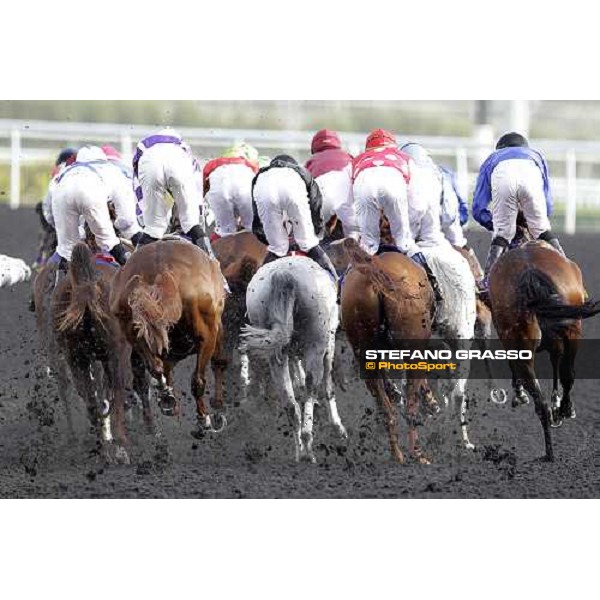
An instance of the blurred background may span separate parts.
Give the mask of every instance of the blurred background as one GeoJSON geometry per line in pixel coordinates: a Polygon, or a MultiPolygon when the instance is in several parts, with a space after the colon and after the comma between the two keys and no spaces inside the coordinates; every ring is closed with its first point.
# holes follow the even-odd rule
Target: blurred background
{"type": "Polygon", "coordinates": [[[121,150],[126,160],[130,159],[137,141],[158,127],[173,126],[186,138],[201,161],[215,156],[232,143],[243,139],[258,147],[262,155],[271,155],[284,150],[303,160],[308,156],[312,133],[325,127],[338,130],[348,150],[355,154],[362,149],[366,135],[372,128],[383,127],[396,133],[399,142],[418,141],[428,147],[437,161],[455,170],[460,184],[470,200],[479,166],[492,149],[498,136],[508,130],[516,130],[529,136],[531,145],[544,153],[549,163],[556,208],[553,222],[558,231],[600,231],[600,101],[440,101],[244,101],[0,101],[0,202],[16,207],[36,203],[45,193],[51,168],[60,148],[88,143],[111,143],[121,150]]]}

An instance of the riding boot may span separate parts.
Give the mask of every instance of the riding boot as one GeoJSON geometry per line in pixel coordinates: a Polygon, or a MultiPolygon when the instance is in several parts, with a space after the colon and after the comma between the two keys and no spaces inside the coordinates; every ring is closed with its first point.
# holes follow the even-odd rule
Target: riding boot
{"type": "Polygon", "coordinates": [[[417,252],[410,257],[412,260],[424,269],[427,275],[429,281],[434,293],[436,303],[441,303],[443,296],[437,280],[426,260],[425,256],[421,252],[417,252]]]}
{"type": "Polygon", "coordinates": [[[483,279],[478,284],[479,293],[486,296],[488,292],[489,275],[493,266],[500,257],[506,250],[509,245],[509,241],[500,236],[496,236],[492,241],[486,262],[483,279]]]}
{"type": "Polygon", "coordinates": [[[320,266],[329,273],[337,287],[338,279],[337,273],[329,257],[321,247],[322,246],[318,245],[313,248],[307,252],[307,256],[316,262],[320,266]]]}
{"type": "Polygon", "coordinates": [[[109,252],[112,257],[122,266],[124,265],[130,256],[130,253],[126,251],[126,250],[122,243],[119,243],[113,247],[109,252]]]}
{"type": "Polygon", "coordinates": [[[56,289],[59,283],[67,276],[68,266],[68,261],[62,257],[61,257],[56,270],[54,289],[56,289]]]}
{"type": "MultiPolygon", "coordinates": [[[[195,225],[185,234],[191,239],[193,243],[208,255],[210,259],[219,262],[213,251],[211,244],[210,239],[200,225],[195,225]]],[[[223,274],[222,276],[224,289],[228,295],[231,291],[228,283],[223,274]]]]}
{"type": "Polygon", "coordinates": [[[539,235],[538,239],[545,241],[548,243],[563,256],[566,257],[565,253],[560,243],[556,234],[549,230],[548,230],[539,235]]]}
{"type": "Polygon", "coordinates": [[[271,262],[280,258],[279,256],[274,253],[270,251],[269,250],[265,256],[265,257],[261,266],[263,266],[271,262]]]}
{"type": "Polygon", "coordinates": [[[131,239],[132,243],[137,247],[140,247],[153,242],[157,241],[158,239],[151,236],[144,232],[137,232],[131,239]]]}
{"type": "Polygon", "coordinates": [[[205,232],[200,225],[195,225],[185,234],[190,238],[193,243],[207,254],[212,260],[217,260],[212,249],[209,237],[207,236],[205,232]]]}

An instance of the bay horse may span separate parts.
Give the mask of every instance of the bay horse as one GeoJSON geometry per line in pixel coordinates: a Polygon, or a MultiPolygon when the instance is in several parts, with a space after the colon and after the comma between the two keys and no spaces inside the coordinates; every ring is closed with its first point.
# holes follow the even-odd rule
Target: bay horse
{"type": "MultiPolygon", "coordinates": [[[[61,280],[53,290],[51,305],[52,331],[56,344],[53,349],[62,353],[69,367],[76,390],[87,404],[88,415],[92,428],[99,436],[99,443],[104,457],[111,462],[130,463],[126,448],[128,442],[124,425],[124,414],[126,397],[124,368],[127,363],[129,349],[116,320],[111,314],[109,308],[110,284],[119,266],[115,264],[97,261],[86,243],[80,242],[74,247],[67,277],[61,280]],[[110,414],[114,415],[116,442],[113,437],[110,414]]],[[[36,303],[36,310],[42,312],[44,303],[41,297],[36,303]]],[[[59,386],[64,382],[65,372],[61,371],[59,386]]],[[[42,291],[38,287],[37,296],[42,291]]]]}
{"type": "Polygon", "coordinates": [[[303,460],[317,462],[313,450],[313,414],[314,404],[318,397],[325,399],[330,422],[344,439],[347,435],[338,413],[332,377],[335,348],[335,336],[338,325],[338,312],[336,286],[329,274],[307,256],[289,256],[271,262],[261,267],[249,284],[247,294],[248,324],[242,330],[242,343],[247,346],[251,356],[255,353],[268,360],[271,379],[292,424],[296,461],[303,460]],[[293,376],[292,369],[305,393],[303,411],[295,396],[292,382],[293,376]]]}
{"type": "Polygon", "coordinates": [[[520,247],[509,251],[499,258],[489,274],[489,294],[494,325],[503,344],[507,349],[528,350],[533,352],[531,360],[512,360],[510,364],[515,392],[522,386],[533,399],[536,413],[541,421],[544,435],[546,460],[553,461],[554,457],[550,427],[560,425],[564,419],[574,418],[575,414],[571,392],[575,380],[574,365],[578,344],[582,331],[582,320],[600,312],[600,303],[587,300],[580,269],[574,262],[564,257],[545,242],[536,241],[526,243],[520,247]],[[553,370],[553,391],[550,405],[543,394],[535,372],[535,351],[549,351],[553,370]],[[562,399],[558,387],[559,379],[562,387],[562,399]]]}
{"type": "Polygon", "coordinates": [[[156,380],[159,393],[159,406],[163,414],[173,416],[179,414],[179,403],[173,391],[173,370],[177,363],[191,355],[196,355],[196,364],[192,380],[191,391],[196,403],[198,427],[192,434],[200,438],[206,430],[221,431],[226,425],[222,388],[223,366],[219,360],[222,331],[221,319],[225,301],[225,293],[219,265],[196,246],[186,241],[176,240],[160,240],[138,248],[114,278],[110,298],[111,312],[117,316],[126,339],[132,345],[132,365],[135,380],[143,379],[145,369],[156,380]],[[206,368],[211,359],[215,378],[215,393],[211,405],[217,412],[211,418],[203,399],[206,386],[206,368]],[[213,420],[219,424],[214,427],[213,420]]]}
{"type": "MultiPolygon", "coordinates": [[[[387,341],[393,348],[402,349],[405,340],[429,340],[431,336],[434,295],[425,272],[409,258],[399,252],[386,252],[371,258],[363,252],[353,240],[348,239],[343,243],[353,266],[345,277],[341,293],[341,313],[344,329],[358,361],[361,348],[376,348],[387,341]]],[[[407,400],[408,446],[409,455],[417,461],[425,464],[430,462],[419,447],[416,428],[420,399],[431,401],[431,392],[426,380],[416,371],[407,371],[407,400]]],[[[368,389],[378,403],[385,418],[392,457],[399,463],[404,463],[405,459],[398,440],[397,412],[384,376],[365,380],[368,389]]]]}
{"type": "MultiPolygon", "coordinates": [[[[220,264],[223,275],[227,281],[231,293],[227,296],[223,313],[223,346],[221,358],[227,366],[231,364],[236,348],[240,359],[240,370],[233,375],[239,385],[239,394],[235,394],[240,403],[246,400],[249,383],[249,363],[247,355],[243,349],[239,347],[239,337],[241,329],[246,321],[246,293],[249,282],[262,264],[267,252],[267,247],[250,231],[241,231],[232,235],[218,238],[212,244],[213,250],[220,264]]],[[[231,368],[226,373],[231,374],[231,368]]]]}

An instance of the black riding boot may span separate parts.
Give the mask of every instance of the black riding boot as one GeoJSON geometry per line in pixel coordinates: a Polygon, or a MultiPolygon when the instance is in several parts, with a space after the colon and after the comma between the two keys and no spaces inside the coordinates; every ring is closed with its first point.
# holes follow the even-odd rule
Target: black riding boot
{"type": "Polygon", "coordinates": [[[280,258],[279,256],[270,251],[269,250],[265,256],[265,257],[261,266],[263,266],[271,262],[280,258]]]}
{"type": "Polygon", "coordinates": [[[157,241],[157,238],[150,236],[144,232],[137,232],[131,239],[132,243],[137,247],[138,247],[157,241]]]}
{"type": "Polygon", "coordinates": [[[331,275],[334,282],[337,286],[338,280],[337,273],[329,257],[321,247],[322,246],[318,245],[307,252],[307,256],[313,260],[331,275]]]}
{"type": "Polygon", "coordinates": [[[122,243],[119,243],[113,247],[109,252],[112,257],[122,266],[125,264],[130,255],[130,253],[126,251],[122,243]]]}
{"type": "Polygon", "coordinates": [[[417,252],[413,256],[409,257],[416,263],[424,269],[427,275],[429,281],[434,293],[436,303],[440,303],[443,298],[439,284],[436,278],[427,262],[425,256],[421,252],[417,252]]]}
{"type": "Polygon", "coordinates": [[[54,289],[56,289],[60,281],[62,281],[67,276],[68,266],[68,261],[62,257],[61,257],[57,267],[55,278],[55,282],[54,289]]]}
{"type": "MultiPolygon", "coordinates": [[[[209,238],[200,225],[196,225],[185,234],[191,239],[193,243],[208,255],[211,260],[218,261],[213,251],[209,238]]],[[[227,293],[231,292],[229,285],[224,275],[222,275],[224,289],[227,293]]]]}
{"type": "Polygon", "coordinates": [[[496,236],[492,241],[486,262],[484,273],[484,277],[482,281],[478,283],[478,287],[481,294],[487,294],[489,281],[488,280],[491,269],[501,255],[505,252],[509,245],[509,241],[502,237],[496,236]]]}
{"type": "Polygon", "coordinates": [[[548,230],[539,235],[538,239],[539,239],[547,242],[563,256],[566,257],[565,253],[560,243],[556,234],[549,230],[548,230]]]}
{"type": "Polygon", "coordinates": [[[185,234],[191,239],[193,243],[207,254],[211,259],[216,260],[216,257],[213,252],[209,237],[205,233],[200,225],[195,225],[185,234]]]}

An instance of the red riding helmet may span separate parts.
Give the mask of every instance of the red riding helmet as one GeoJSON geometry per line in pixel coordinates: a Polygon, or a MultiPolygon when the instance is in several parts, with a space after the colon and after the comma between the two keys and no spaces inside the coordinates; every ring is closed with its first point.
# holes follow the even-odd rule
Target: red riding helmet
{"type": "Polygon", "coordinates": [[[121,159],[121,155],[119,151],[115,148],[109,145],[105,145],[100,148],[104,151],[104,153],[109,160],[116,160],[120,161],[121,159]]]}
{"type": "Polygon", "coordinates": [[[342,149],[341,141],[337,133],[334,131],[326,129],[322,129],[315,134],[312,140],[311,147],[311,153],[314,154],[329,149],[342,149]]]}
{"type": "Polygon", "coordinates": [[[394,135],[388,131],[383,129],[376,129],[371,132],[367,137],[365,149],[370,150],[381,147],[392,146],[396,146],[397,144],[396,139],[394,135]]]}

